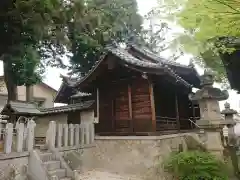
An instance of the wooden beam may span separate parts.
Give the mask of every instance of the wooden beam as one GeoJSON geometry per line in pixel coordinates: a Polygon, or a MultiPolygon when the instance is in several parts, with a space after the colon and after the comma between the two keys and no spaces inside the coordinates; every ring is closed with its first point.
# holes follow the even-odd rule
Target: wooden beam
{"type": "Polygon", "coordinates": [[[179,106],[177,93],[175,93],[175,104],[176,118],[177,128],[180,132],[180,122],[179,111],[179,107],[178,104],[179,106]]]}
{"type": "Polygon", "coordinates": [[[154,95],[153,86],[152,82],[149,82],[149,86],[150,100],[151,106],[152,120],[152,130],[155,131],[156,131],[156,113],[155,106],[154,95]]]}

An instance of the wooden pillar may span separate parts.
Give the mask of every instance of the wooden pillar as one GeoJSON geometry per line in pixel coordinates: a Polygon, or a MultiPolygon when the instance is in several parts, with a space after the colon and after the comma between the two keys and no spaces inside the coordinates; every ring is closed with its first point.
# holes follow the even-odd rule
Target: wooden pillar
{"type": "Polygon", "coordinates": [[[132,104],[132,94],[131,90],[132,92],[131,87],[128,83],[128,100],[129,114],[129,118],[131,122],[130,121],[131,127],[132,132],[134,132],[134,124],[133,119],[132,104]]]}
{"type": "Polygon", "coordinates": [[[129,112],[129,118],[132,119],[133,118],[132,105],[132,98],[131,87],[132,86],[128,85],[128,98],[129,112]]]}
{"type": "Polygon", "coordinates": [[[175,95],[175,104],[176,116],[177,128],[180,132],[180,121],[179,112],[179,108],[178,103],[179,105],[178,101],[178,97],[176,92],[175,95]]]}
{"type": "Polygon", "coordinates": [[[156,113],[155,106],[154,95],[153,86],[152,82],[149,82],[149,86],[150,98],[151,107],[152,117],[152,131],[156,131],[156,113]]]}

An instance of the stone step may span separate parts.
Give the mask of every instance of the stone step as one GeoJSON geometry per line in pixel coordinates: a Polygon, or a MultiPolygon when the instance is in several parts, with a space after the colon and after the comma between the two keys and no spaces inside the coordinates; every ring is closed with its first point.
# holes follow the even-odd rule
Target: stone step
{"type": "Polygon", "coordinates": [[[52,171],[50,170],[60,169],[61,164],[60,161],[48,161],[44,162],[45,167],[46,165],[47,170],[52,171]]]}
{"type": "Polygon", "coordinates": [[[64,169],[54,169],[56,170],[48,171],[48,172],[50,176],[54,176],[54,175],[58,177],[59,178],[65,178],[66,176],[66,170],[64,169]]]}
{"type": "Polygon", "coordinates": [[[56,159],[53,153],[47,152],[46,153],[42,153],[41,152],[40,157],[43,162],[52,161],[56,160],[56,159]]]}

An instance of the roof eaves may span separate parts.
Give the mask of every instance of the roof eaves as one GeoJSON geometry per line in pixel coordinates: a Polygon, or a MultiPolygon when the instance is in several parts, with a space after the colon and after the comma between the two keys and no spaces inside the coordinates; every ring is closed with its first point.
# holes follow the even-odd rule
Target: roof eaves
{"type": "Polygon", "coordinates": [[[169,74],[175,78],[176,78],[177,83],[179,81],[184,85],[189,88],[190,88],[194,87],[186,81],[174,72],[171,68],[166,65],[165,64],[166,70],[167,70],[169,74]]]}

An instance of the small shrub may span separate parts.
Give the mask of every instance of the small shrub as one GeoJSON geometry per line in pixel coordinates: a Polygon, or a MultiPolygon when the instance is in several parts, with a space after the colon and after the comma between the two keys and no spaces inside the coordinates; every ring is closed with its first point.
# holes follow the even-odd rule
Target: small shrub
{"type": "Polygon", "coordinates": [[[172,154],[165,162],[164,166],[166,170],[179,180],[228,180],[228,172],[227,167],[223,162],[219,160],[214,156],[207,152],[195,151],[188,151],[184,152],[181,152],[176,154],[172,154]]]}

